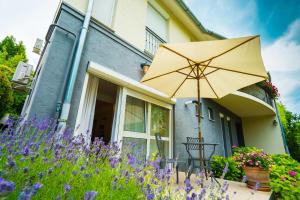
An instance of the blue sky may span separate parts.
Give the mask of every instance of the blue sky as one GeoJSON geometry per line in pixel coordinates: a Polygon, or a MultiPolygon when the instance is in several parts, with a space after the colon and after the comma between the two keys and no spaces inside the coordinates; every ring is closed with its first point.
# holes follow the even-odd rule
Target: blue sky
{"type": "Polygon", "coordinates": [[[279,100],[283,102],[289,110],[300,114],[300,0],[212,0],[184,0],[205,28],[229,38],[251,35],[260,35],[262,44],[262,53],[266,69],[271,72],[272,81],[279,89],[281,96],[279,100]]]}
{"type": "MultiPolygon", "coordinates": [[[[272,80],[278,87],[281,94],[280,100],[286,105],[289,110],[300,114],[300,0],[184,0],[202,24],[207,28],[228,38],[260,34],[261,35],[262,45],[262,54],[266,68],[271,72],[272,80]]],[[[51,23],[59,2],[59,0],[28,0],[24,1],[16,0],[0,0],[1,15],[0,22],[0,41],[7,35],[14,35],[19,40],[23,40],[27,48],[27,53],[30,63],[36,65],[38,61],[39,56],[31,52],[36,38],[40,38],[44,39],[49,26],[51,23]],[[17,12],[12,12],[12,7],[17,12]]]]}

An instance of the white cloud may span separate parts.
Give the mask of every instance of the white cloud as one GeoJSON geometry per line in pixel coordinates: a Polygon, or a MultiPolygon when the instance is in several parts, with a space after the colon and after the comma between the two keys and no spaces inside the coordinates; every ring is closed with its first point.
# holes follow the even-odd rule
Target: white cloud
{"type": "Polygon", "coordinates": [[[26,51],[29,63],[36,65],[38,61],[39,56],[31,52],[32,51],[36,38],[40,38],[44,40],[47,30],[53,19],[56,9],[59,4],[59,0],[50,0],[46,1],[36,0],[0,0],[1,15],[0,22],[1,31],[0,32],[0,40],[9,35],[13,35],[18,41],[23,41],[26,47],[26,51]]]}
{"type": "Polygon", "coordinates": [[[299,100],[300,94],[300,45],[300,19],[297,19],[290,25],[286,33],[280,37],[271,44],[267,46],[262,49],[262,53],[264,61],[266,67],[270,72],[272,76],[272,81],[278,88],[281,95],[280,99],[287,107],[290,111],[300,113],[300,104],[299,100]]]}
{"type": "Polygon", "coordinates": [[[293,70],[300,69],[300,65],[299,61],[300,55],[300,42],[296,42],[300,40],[300,19],[298,19],[293,22],[289,27],[287,32],[282,36],[272,43],[272,44],[265,47],[262,52],[265,64],[269,70],[284,71],[289,71],[293,70]]]}

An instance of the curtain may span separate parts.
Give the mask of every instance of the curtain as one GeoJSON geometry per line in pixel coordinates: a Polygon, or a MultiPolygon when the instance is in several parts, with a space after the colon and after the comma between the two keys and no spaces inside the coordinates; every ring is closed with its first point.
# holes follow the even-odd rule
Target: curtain
{"type": "Polygon", "coordinates": [[[145,118],[146,120],[145,113],[146,115],[145,108],[145,101],[129,96],[128,95],[126,100],[125,119],[125,125],[124,130],[127,131],[139,132],[144,133],[146,132],[145,125],[145,118]]]}
{"type": "Polygon", "coordinates": [[[75,135],[83,134],[84,137],[87,144],[89,144],[91,139],[91,133],[93,126],[94,115],[95,111],[95,107],[97,98],[97,94],[99,82],[98,78],[89,74],[88,74],[87,78],[86,91],[83,91],[84,99],[81,99],[80,105],[81,104],[78,111],[79,120],[77,120],[77,126],[76,124],[77,130],[75,131],[75,135]]]}

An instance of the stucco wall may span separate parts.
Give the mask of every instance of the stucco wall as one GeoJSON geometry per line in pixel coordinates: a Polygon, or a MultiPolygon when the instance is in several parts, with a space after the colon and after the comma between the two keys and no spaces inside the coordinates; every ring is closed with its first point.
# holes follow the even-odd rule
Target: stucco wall
{"type": "Polygon", "coordinates": [[[245,143],[246,146],[255,146],[255,147],[264,149],[267,152],[273,154],[285,153],[285,151],[280,129],[279,122],[276,127],[273,124],[274,119],[276,119],[276,116],[264,116],[260,117],[255,117],[242,118],[244,135],[245,143]]]}
{"type": "MultiPolygon", "coordinates": [[[[145,49],[145,30],[146,22],[147,8],[148,0],[117,0],[111,28],[119,36],[142,51],[145,49]]],[[[163,5],[159,1],[151,0],[153,7],[158,6],[161,10],[169,15],[168,19],[168,30],[169,36],[167,41],[171,43],[175,43],[186,42],[192,41],[194,37],[188,30],[176,17],[176,13],[172,13],[163,5]]],[[[81,12],[85,12],[87,5],[88,0],[64,0],[64,2],[68,3],[81,12]]],[[[96,15],[97,11],[97,7],[93,7],[93,17],[98,20],[96,15]]],[[[95,4],[99,0],[94,0],[95,4]]]]}

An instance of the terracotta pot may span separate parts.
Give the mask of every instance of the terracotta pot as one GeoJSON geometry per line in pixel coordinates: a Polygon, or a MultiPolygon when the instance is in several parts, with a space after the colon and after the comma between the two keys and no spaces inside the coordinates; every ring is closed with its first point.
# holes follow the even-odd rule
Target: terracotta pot
{"type": "Polygon", "coordinates": [[[256,189],[258,190],[261,191],[271,191],[270,185],[269,184],[270,180],[269,175],[269,171],[265,169],[262,169],[258,167],[244,167],[244,170],[247,177],[247,186],[252,189],[254,189],[256,185],[256,183],[259,183],[260,187],[256,189]]]}

